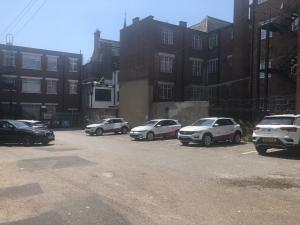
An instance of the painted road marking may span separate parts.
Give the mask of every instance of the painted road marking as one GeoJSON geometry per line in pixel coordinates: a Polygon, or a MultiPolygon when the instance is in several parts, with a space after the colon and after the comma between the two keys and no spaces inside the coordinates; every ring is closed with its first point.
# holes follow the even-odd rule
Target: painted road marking
{"type": "Polygon", "coordinates": [[[246,155],[254,153],[256,153],[256,151],[250,151],[248,152],[242,153],[242,155],[246,155]]]}

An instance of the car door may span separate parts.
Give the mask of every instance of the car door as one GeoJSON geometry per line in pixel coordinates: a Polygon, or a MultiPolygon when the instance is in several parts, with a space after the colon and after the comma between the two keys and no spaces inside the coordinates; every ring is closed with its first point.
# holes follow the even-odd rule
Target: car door
{"type": "Polygon", "coordinates": [[[225,123],[227,124],[224,127],[224,133],[226,133],[227,138],[226,136],[227,141],[229,139],[233,139],[235,132],[235,125],[231,119],[226,119],[225,123]]]}
{"type": "Polygon", "coordinates": [[[174,137],[176,134],[177,130],[181,129],[180,128],[180,126],[173,120],[168,120],[168,124],[166,130],[167,128],[168,132],[167,136],[174,137]]]}
{"type": "Polygon", "coordinates": [[[119,119],[114,119],[113,122],[114,120],[113,125],[114,132],[115,131],[120,131],[122,126],[122,121],[119,119]]]}
{"type": "Polygon", "coordinates": [[[107,120],[104,126],[104,130],[105,132],[109,132],[113,131],[114,126],[114,122],[113,119],[108,119],[110,120],[107,120]]]}
{"type": "Polygon", "coordinates": [[[167,131],[166,127],[166,123],[165,120],[163,120],[159,122],[155,125],[154,130],[154,132],[155,136],[160,137],[164,135],[164,133],[168,132],[167,131]]]}
{"type": "Polygon", "coordinates": [[[213,126],[214,127],[213,129],[214,133],[213,131],[214,139],[217,141],[222,141],[226,135],[225,127],[226,125],[226,121],[224,119],[220,119],[216,121],[213,126]]]}
{"type": "Polygon", "coordinates": [[[0,141],[6,143],[6,142],[10,143],[11,142],[16,141],[17,138],[14,131],[15,129],[13,125],[6,121],[0,121],[0,141]]]}

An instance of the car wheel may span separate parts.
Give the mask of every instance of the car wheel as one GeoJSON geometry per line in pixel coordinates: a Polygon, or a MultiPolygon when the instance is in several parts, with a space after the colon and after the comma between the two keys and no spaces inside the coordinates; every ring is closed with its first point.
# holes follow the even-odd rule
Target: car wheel
{"type": "Polygon", "coordinates": [[[96,135],[98,136],[102,136],[103,135],[103,131],[102,128],[98,128],[96,131],[96,135]]]}
{"type": "Polygon", "coordinates": [[[203,136],[203,140],[202,138],[204,146],[208,147],[212,145],[212,136],[210,134],[206,134],[203,136]]]}
{"type": "Polygon", "coordinates": [[[233,138],[232,141],[233,144],[240,144],[241,140],[241,135],[238,131],[237,134],[236,132],[233,138]]]}
{"type": "Polygon", "coordinates": [[[189,142],[183,141],[181,141],[182,145],[184,146],[188,146],[189,144],[189,142]]]}
{"type": "Polygon", "coordinates": [[[47,141],[43,141],[42,144],[44,145],[48,145],[49,143],[48,139],[47,141]]]}
{"type": "Polygon", "coordinates": [[[129,129],[128,128],[124,126],[124,127],[121,128],[121,133],[124,134],[128,133],[129,129]]]}
{"type": "Polygon", "coordinates": [[[147,140],[149,141],[153,141],[154,139],[154,133],[153,132],[149,132],[146,137],[147,140]]]}
{"type": "Polygon", "coordinates": [[[257,151],[259,155],[265,155],[267,151],[267,148],[262,146],[255,146],[256,150],[257,151]]]}
{"type": "Polygon", "coordinates": [[[23,137],[22,142],[24,146],[30,146],[34,144],[34,141],[32,137],[28,135],[27,135],[23,137]]]}

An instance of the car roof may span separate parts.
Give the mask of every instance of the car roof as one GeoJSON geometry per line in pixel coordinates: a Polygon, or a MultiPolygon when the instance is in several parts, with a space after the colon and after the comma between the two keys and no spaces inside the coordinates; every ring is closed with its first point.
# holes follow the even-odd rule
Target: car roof
{"type": "Polygon", "coordinates": [[[299,113],[298,115],[294,114],[282,114],[280,115],[273,115],[265,116],[265,118],[271,118],[278,117],[276,118],[287,117],[291,117],[295,118],[300,117],[299,113]]]}
{"type": "Polygon", "coordinates": [[[233,120],[233,118],[221,117],[209,117],[205,118],[201,118],[204,119],[211,119],[215,120],[220,119],[228,119],[233,120]]]}
{"type": "Polygon", "coordinates": [[[23,122],[36,123],[38,122],[41,123],[41,121],[35,120],[19,120],[17,121],[23,122]]]}

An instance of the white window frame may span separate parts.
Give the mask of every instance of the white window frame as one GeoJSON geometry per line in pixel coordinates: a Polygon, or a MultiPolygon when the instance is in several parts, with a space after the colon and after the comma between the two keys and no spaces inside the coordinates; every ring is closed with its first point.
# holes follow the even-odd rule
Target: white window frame
{"type": "Polygon", "coordinates": [[[269,0],[258,0],[258,5],[260,5],[268,1],[269,0]]]}
{"type": "Polygon", "coordinates": [[[33,94],[41,94],[41,92],[42,78],[30,77],[22,77],[24,76],[21,77],[22,81],[22,93],[33,94]],[[39,83],[39,87],[30,86],[29,81],[37,81],[39,83]]]}
{"type": "Polygon", "coordinates": [[[158,82],[158,96],[160,100],[171,100],[173,99],[174,89],[174,83],[162,82],[158,82]]]}
{"type": "Polygon", "coordinates": [[[207,66],[207,72],[208,74],[213,73],[215,73],[219,72],[219,59],[217,58],[209,60],[208,59],[207,66]]]}
{"type": "Polygon", "coordinates": [[[78,93],[78,80],[68,80],[69,84],[69,95],[77,95],[78,93]]]}
{"type": "Polygon", "coordinates": [[[160,67],[160,72],[163,73],[173,73],[174,67],[175,55],[163,53],[159,53],[160,67]]]}
{"type": "Polygon", "coordinates": [[[203,59],[197,58],[190,58],[190,60],[192,64],[192,75],[193,77],[197,77],[202,76],[202,69],[203,59]]]}
{"type": "Polygon", "coordinates": [[[59,56],[48,55],[46,56],[47,60],[47,71],[50,71],[57,72],[58,68],[58,60],[59,56]],[[51,68],[49,68],[49,62],[51,62],[51,60],[53,64],[54,60],[56,64],[55,67],[51,68]]]}
{"type": "MultiPolygon", "coordinates": [[[[259,75],[260,79],[264,79],[265,77],[265,71],[264,73],[265,67],[265,61],[261,61],[260,66],[260,73],[259,75]]],[[[270,59],[269,62],[269,69],[273,68],[272,67],[272,59],[270,59]]],[[[272,76],[272,75],[270,72],[268,75],[269,80],[271,78],[272,76]]]]}
{"type": "Polygon", "coordinates": [[[167,29],[163,29],[162,32],[162,44],[169,45],[173,45],[174,43],[174,34],[172,30],[167,29]]]}
{"type": "Polygon", "coordinates": [[[78,69],[79,65],[78,67],[79,58],[71,57],[67,58],[69,59],[69,72],[78,72],[78,69]]]}
{"type": "Polygon", "coordinates": [[[16,55],[17,51],[3,49],[2,51],[3,55],[3,59],[2,64],[4,66],[10,66],[15,67],[16,65],[16,55]]]}
{"type": "Polygon", "coordinates": [[[212,34],[209,38],[209,48],[210,50],[215,48],[219,46],[218,45],[219,36],[216,32],[216,34],[212,34]]]}
{"type": "Polygon", "coordinates": [[[37,70],[41,70],[42,68],[42,54],[32,53],[26,52],[22,52],[22,68],[24,69],[37,70]],[[29,64],[34,62],[36,61],[36,65],[32,64],[29,64]]]}
{"type": "Polygon", "coordinates": [[[193,34],[192,39],[192,45],[193,49],[198,50],[202,50],[203,46],[202,39],[200,35],[198,34],[193,34]]]}
{"type": "Polygon", "coordinates": [[[58,79],[50,78],[46,78],[46,88],[47,94],[52,95],[50,94],[55,95],[57,95],[58,91],[57,93],[58,89],[58,79]]]}

